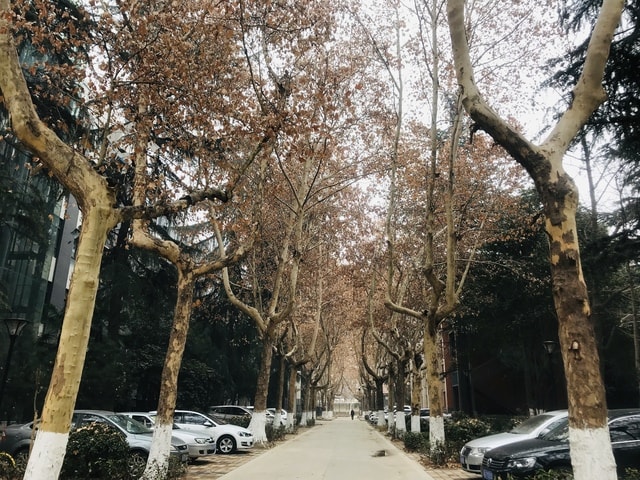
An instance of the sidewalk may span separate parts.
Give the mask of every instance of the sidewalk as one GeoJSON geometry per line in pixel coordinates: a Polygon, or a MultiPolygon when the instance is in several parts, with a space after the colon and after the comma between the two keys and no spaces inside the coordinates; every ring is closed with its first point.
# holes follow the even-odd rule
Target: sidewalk
{"type": "Polygon", "coordinates": [[[470,474],[458,469],[427,469],[417,461],[417,455],[408,455],[395,446],[390,440],[363,421],[339,417],[330,421],[319,420],[314,427],[299,430],[299,434],[288,436],[286,441],[277,443],[273,448],[254,448],[250,452],[227,455],[213,455],[190,466],[185,480],[255,480],[292,480],[297,479],[348,480],[455,480],[480,479],[477,475],[470,474]]]}

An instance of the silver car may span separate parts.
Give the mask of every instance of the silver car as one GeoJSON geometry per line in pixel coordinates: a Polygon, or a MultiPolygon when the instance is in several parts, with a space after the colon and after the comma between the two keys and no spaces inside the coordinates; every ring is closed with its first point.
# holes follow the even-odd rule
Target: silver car
{"type": "MultiPolygon", "coordinates": [[[[250,430],[235,425],[225,424],[215,420],[208,416],[200,412],[185,410],[175,410],[174,415],[174,421],[179,427],[194,431],[199,431],[213,437],[216,443],[217,452],[224,454],[234,453],[238,450],[246,450],[251,449],[254,445],[254,436],[250,430]]],[[[157,413],[153,410],[150,414],[153,416],[157,413]]]]}
{"type": "Polygon", "coordinates": [[[567,417],[567,409],[547,412],[531,417],[518,425],[508,432],[491,435],[478,438],[466,443],[461,450],[460,455],[460,464],[465,471],[481,474],[482,461],[486,452],[493,448],[505,445],[522,440],[534,438],[546,433],[561,422],[567,417]]]}
{"type": "MultiPolygon", "coordinates": [[[[72,417],[71,429],[78,428],[83,425],[96,422],[109,424],[123,433],[130,448],[129,464],[132,472],[138,472],[142,473],[146,465],[147,459],[150,451],[152,439],[152,430],[135,420],[124,415],[113,412],[96,410],[75,410],[72,417]]],[[[186,443],[172,435],[170,455],[178,459],[183,463],[188,462],[188,447],[186,443]]]]}
{"type": "MultiPolygon", "coordinates": [[[[110,425],[122,433],[125,437],[130,449],[129,466],[134,476],[144,470],[150,449],[152,437],[152,431],[140,423],[126,416],[107,411],[95,410],[75,410],[72,417],[71,430],[90,423],[101,423],[110,425]]],[[[17,462],[26,464],[28,458],[32,435],[33,422],[20,425],[10,425],[5,428],[0,439],[0,450],[9,453],[17,462]]],[[[188,462],[188,448],[186,443],[174,436],[172,442],[170,454],[184,463],[188,462]]]]}
{"type": "MultiPolygon", "coordinates": [[[[172,436],[180,439],[186,443],[188,447],[189,458],[192,460],[198,458],[210,455],[215,454],[216,450],[216,444],[214,439],[210,436],[208,436],[201,432],[192,431],[187,429],[183,429],[174,423],[173,427],[172,436]]],[[[155,416],[149,413],[143,412],[119,412],[143,424],[148,428],[153,429],[155,422],[155,416]]]]}
{"type": "Polygon", "coordinates": [[[226,423],[232,422],[235,419],[243,419],[247,422],[251,420],[252,415],[252,411],[245,407],[236,405],[219,405],[215,406],[210,406],[208,410],[208,415],[215,419],[219,419],[226,423]]]}

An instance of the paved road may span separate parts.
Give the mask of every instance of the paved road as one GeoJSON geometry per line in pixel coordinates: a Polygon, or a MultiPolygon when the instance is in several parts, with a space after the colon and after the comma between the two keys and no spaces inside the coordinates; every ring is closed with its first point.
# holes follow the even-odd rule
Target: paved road
{"type": "Polygon", "coordinates": [[[319,420],[314,427],[299,429],[297,434],[287,435],[286,440],[278,442],[266,449],[259,447],[229,455],[214,455],[202,458],[189,465],[185,480],[232,480],[236,479],[285,480],[292,478],[324,478],[334,480],[363,480],[387,478],[389,469],[396,469],[390,479],[400,478],[408,480],[480,480],[478,475],[465,472],[459,468],[426,468],[418,462],[420,456],[416,454],[405,454],[389,441],[385,434],[377,431],[362,420],[352,421],[346,418],[338,418],[331,421],[319,420]],[[370,469],[376,469],[375,475],[370,473],[370,469]],[[416,467],[421,472],[415,473],[416,467]]]}
{"type": "Polygon", "coordinates": [[[315,479],[334,480],[435,480],[421,466],[397,448],[382,435],[370,427],[366,422],[343,417],[339,417],[331,421],[319,422],[315,426],[280,445],[267,451],[223,476],[221,480],[311,480],[315,479]]]}

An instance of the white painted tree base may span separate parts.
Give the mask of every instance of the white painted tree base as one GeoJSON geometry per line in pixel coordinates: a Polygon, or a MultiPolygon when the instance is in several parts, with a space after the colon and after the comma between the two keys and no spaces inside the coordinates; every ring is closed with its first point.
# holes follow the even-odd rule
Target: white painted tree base
{"type": "Polygon", "coordinates": [[[590,480],[594,479],[603,480],[616,480],[617,476],[615,460],[613,456],[610,444],[610,437],[608,427],[596,429],[580,429],[569,427],[569,434],[571,450],[571,459],[573,470],[575,480],[590,480]]]}
{"type": "Polygon", "coordinates": [[[264,445],[267,443],[266,428],[266,411],[254,411],[250,422],[248,428],[254,435],[254,443],[264,445]]]}
{"type": "Polygon", "coordinates": [[[411,432],[419,433],[421,430],[420,416],[418,415],[412,415],[411,418],[411,432]]]}
{"type": "Polygon", "coordinates": [[[406,423],[405,416],[403,411],[398,411],[395,416],[395,423],[396,435],[400,437],[403,437],[407,430],[406,427],[406,423]]]}
{"type": "Polygon", "coordinates": [[[287,432],[293,432],[295,427],[295,421],[296,413],[294,412],[289,412],[287,418],[286,424],[286,428],[287,432]]]}
{"type": "Polygon", "coordinates": [[[155,423],[151,447],[145,470],[140,480],[154,480],[158,478],[164,478],[168,470],[171,445],[172,429],[173,425],[164,425],[155,423]]]}
{"type": "Polygon", "coordinates": [[[378,427],[385,427],[386,423],[385,424],[384,410],[379,410],[377,413],[377,423],[378,427]]]}
{"type": "Polygon", "coordinates": [[[39,430],[36,436],[23,479],[24,480],[57,480],[62,467],[69,435],[68,433],[56,433],[39,430]]]}
{"type": "Polygon", "coordinates": [[[445,441],[444,420],[444,416],[430,416],[429,430],[429,439],[431,447],[432,448],[438,445],[444,445],[445,441]]]}

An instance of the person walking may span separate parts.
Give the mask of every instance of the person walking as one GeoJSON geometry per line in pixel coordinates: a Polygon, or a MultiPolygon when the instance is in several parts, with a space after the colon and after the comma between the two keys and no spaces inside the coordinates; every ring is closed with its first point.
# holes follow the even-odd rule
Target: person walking
{"type": "Polygon", "coordinates": [[[351,409],[350,413],[352,421],[354,418],[355,413],[353,409],[351,409]]]}

